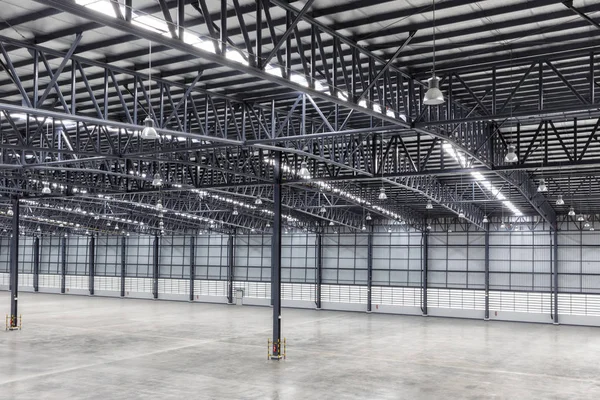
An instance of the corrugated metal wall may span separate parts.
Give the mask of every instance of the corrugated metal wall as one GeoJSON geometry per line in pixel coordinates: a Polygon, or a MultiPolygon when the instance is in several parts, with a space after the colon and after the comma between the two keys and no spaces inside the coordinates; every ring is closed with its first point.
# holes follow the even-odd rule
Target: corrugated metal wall
{"type": "MultiPolygon", "coordinates": [[[[551,322],[553,285],[552,236],[549,231],[532,229],[519,231],[494,231],[489,234],[489,304],[490,318],[525,320],[539,320],[525,315],[538,315],[541,322],[551,322]]],[[[485,306],[485,235],[482,231],[467,232],[433,232],[429,233],[427,305],[429,314],[480,317],[485,306]]],[[[379,230],[372,233],[373,250],[371,295],[374,312],[420,313],[424,302],[422,233],[409,231],[387,232],[379,230]]],[[[558,311],[562,316],[600,316],[600,232],[561,231],[558,236],[558,311]]],[[[330,308],[363,310],[368,298],[368,233],[330,233],[322,235],[322,301],[330,308]]],[[[121,285],[122,241],[125,240],[125,286],[127,295],[151,296],[152,290],[154,236],[114,237],[97,237],[95,257],[95,289],[119,295],[121,285]]],[[[285,300],[311,303],[316,300],[317,252],[317,235],[297,232],[282,236],[282,295],[285,300]]],[[[40,239],[40,290],[60,287],[62,264],[61,242],[66,239],[66,287],[84,291],[88,290],[89,256],[89,236],[56,237],[51,236],[40,239]]],[[[234,287],[244,289],[244,297],[268,302],[270,295],[271,237],[267,235],[240,235],[235,238],[234,287]]],[[[194,236],[194,299],[214,298],[224,300],[227,292],[228,248],[229,236],[218,234],[194,236]]],[[[159,239],[159,297],[190,297],[191,236],[166,236],[159,239]]],[[[22,275],[21,287],[33,286],[33,238],[21,237],[19,270],[22,275]]],[[[0,240],[0,287],[7,289],[10,239],[3,236],[0,240]]]]}

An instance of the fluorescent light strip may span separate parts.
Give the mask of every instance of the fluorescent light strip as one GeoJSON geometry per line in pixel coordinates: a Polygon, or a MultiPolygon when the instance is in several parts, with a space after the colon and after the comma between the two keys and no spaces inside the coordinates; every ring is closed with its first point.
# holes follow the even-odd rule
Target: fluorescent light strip
{"type": "MultiPolygon", "coordinates": [[[[515,214],[515,216],[523,216],[522,212],[510,201],[490,182],[479,172],[471,172],[471,175],[485,188],[493,194],[494,198],[502,201],[503,204],[515,214]]],[[[471,168],[474,166],[468,164],[466,157],[458,151],[449,143],[445,142],[442,146],[445,152],[454,158],[462,168],[471,168]]]]}
{"type": "MultiPolygon", "coordinates": [[[[132,24],[144,29],[170,37],[170,31],[167,23],[163,20],[150,15],[140,15],[132,10],[132,24]]],[[[216,53],[213,39],[203,39],[192,32],[185,30],[183,37],[183,42],[208,52],[216,53]]],[[[108,0],[76,0],[76,3],[114,18],[116,18],[113,7],[108,0]]],[[[230,48],[226,50],[226,58],[244,65],[248,66],[249,62],[242,51],[230,48]]],[[[310,87],[308,77],[291,71],[289,80],[303,87],[310,87]]],[[[281,67],[274,64],[268,64],[265,68],[265,72],[271,75],[283,78],[281,67]]],[[[319,80],[314,80],[314,89],[327,95],[331,95],[328,86],[323,82],[319,80]]],[[[349,97],[347,92],[342,90],[337,90],[337,98],[348,101],[349,97]]],[[[372,110],[383,115],[383,108],[378,104],[373,102],[372,110]]],[[[385,115],[389,117],[396,118],[395,112],[391,109],[386,107],[385,111],[385,115]]],[[[359,102],[359,106],[368,109],[367,101],[363,99],[359,102]]],[[[406,116],[403,114],[398,114],[399,118],[406,122],[406,116]]],[[[125,13],[125,8],[121,5],[121,12],[125,13]]]]}
{"type": "MultiPolygon", "coordinates": [[[[405,223],[400,215],[392,211],[377,205],[375,205],[365,199],[321,181],[313,181],[309,183],[315,184],[324,190],[327,190],[347,199],[372,208],[381,213],[391,218],[399,220],[401,224],[405,223]]],[[[298,177],[301,177],[298,170],[293,169],[284,163],[281,167],[282,171],[288,172],[298,177]]],[[[265,156],[264,161],[270,165],[274,165],[275,161],[271,158],[265,156]]]]}

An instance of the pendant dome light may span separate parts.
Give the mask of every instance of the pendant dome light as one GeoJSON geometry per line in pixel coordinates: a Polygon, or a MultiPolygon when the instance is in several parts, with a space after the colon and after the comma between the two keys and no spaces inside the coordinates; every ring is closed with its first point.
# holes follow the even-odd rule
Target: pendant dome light
{"type": "Polygon", "coordinates": [[[428,81],[428,89],[424,96],[423,103],[426,105],[438,105],[443,104],[445,100],[443,94],[439,88],[439,80],[435,74],[435,0],[433,0],[433,44],[432,48],[433,56],[432,73],[432,77],[428,81]]]}
{"type": "Polygon", "coordinates": [[[485,223],[489,223],[489,221],[487,215],[484,215],[482,222],[485,223]]]}
{"type": "Polygon", "coordinates": [[[301,163],[301,167],[299,171],[299,176],[304,179],[310,179],[310,173],[308,169],[307,163],[306,161],[302,161],[301,163]]]}
{"type": "Polygon", "coordinates": [[[506,163],[507,162],[510,163],[514,163],[518,162],[518,155],[517,157],[515,146],[511,145],[509,145],[507,149],[507,152],[504,159],[506,163]]]}
{"type": "Polygon", "coordinates": [[[144,118],[144,127],[142,131],[141,135],[143,139],[154,140],[159,138],[159,136],[155,128],[154,129],[154,124],[153,120],[149,117],[144,118]]]}
{"type": "MultiPolygon", "coordinates": [[[[159,139],[159,135],[156,130],[154,126],[154,121],[150,118],[150,114],[148,114],[144,121],[144,127],[141,133],[141,137],[144,139],[151,140],[159,139]]],[[[149,42],[149,65],[148,84],[149,88],[148,95],[149,103],[148,107],[150,113],[152,106],[151,99],[151,68],[152,44],[153,43],[149,42]]]]}
{"type": "Polygon", "coordinates": [[[232,215],[237,216],[239,213],[237,209],[238,208],[234,208],[232,214],[232,215]]]}
{"type": "Polygon", "coordinates": [[[544,178],[541,178],[539,182],[539,184],[537,190],[539,192],[547,192],[548,190],[548,188],[546,182],[544,178]]]}
{"type": "Polygon", "coordinates": [[[42,194],[51,194],[51,191],[50,186],[48,182],[45,182],[43,183],[42,194]]]}
{"type": "Polygon", "coordinates": [[[430,199],[428,202],[427,200],[426,209],[429,210],[433,209],[433,205],[430,199]]]}
{"type": "Polygon", "coordinates": [[[378,195],[379,200],[387,200],[387,196],[385,192],[385,188],[383,187],[381,187],[380,190],[379,197],[378,195]]]}
{"type": "Polygon", "coordinates": [[[163,184],[163,180],[159,172],[155,173],[155,174],[153,178],[152,185],[152,186],[159,187],[161,187],[163,184]]]}
{"type": "Polygon", "coordinates": [[[572,217],[576,215],[574,208],[575,207],[570,207],[569,210],[568,215],[572,217]]]}
{"type": "Polygon", "coordinates": [[[557,196],[556,205],[559,206],[564,205],[565,203],[563,197],[563,195],[559,195],[557,196]]]}
{"type": "Polygon", "coordinates": [[[323,206],[322,205],[319,211],[319,213],[324,214],[326,213],[326,208],[323,206]]]}
{"type": "Polygon", "coordinates": [[[369,211],[366,215],[365,220],[369,221],[372,220],[372,217],[369,211]]]}
{"type": "Polygon", "coordinates": [[[263,203],[261,198],[259,197],[257,197],[255,201],[255,205],[262,205],[263,203]]]}

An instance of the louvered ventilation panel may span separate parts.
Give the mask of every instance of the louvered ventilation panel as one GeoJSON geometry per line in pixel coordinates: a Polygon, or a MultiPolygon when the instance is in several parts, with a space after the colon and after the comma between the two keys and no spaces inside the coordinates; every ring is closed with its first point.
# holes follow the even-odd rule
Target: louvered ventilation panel
{"type": "Polygon", "coordinates": [[[89,278],[88,276],[76,275],[67,275],[65,278],[65,287],[69,289],[89,289],[89,278]]]}
{"type": "Polygon", "coordinates": [[[121,281],[119,277],[104,277],[96,276],[94,279],[94,289],[100,291],[119,291],[120,293],[121,287],[121,281]]]}
{"type": "Polygon", "coordinates": [[[322,285],[321,291],[322,295],[321,300],[324,302],[346,303],[357,304],[367,304],[367,286],[334,285],[322,285]]]}
{"type": "Polygon", "coordinates": [[[209,280],[194,280],[194,296],[227,296],[227,281],[209,280]]]}
{"type": "Polygon", "coordinates": [[[558,294],[558,314],[569,315],[600,316],[600,295],[574,294],[562,293],[564,294],[558,294]]]}
{"type": "Polygon", "coordinates": [[[371,290],[372,292],[372,303],[382,305],[409,306],[420,306],[421,302],[421,292],[420,288],[396,287],[389,287],[373,286],[371,290]]]}
{"type": "Polygon", "coordinates": [[[19,273],[19,279],[18,286],[21,287],[33,287],[33,274],[29,274],[19,273]]]}
{"type": "Polygon", "coordinates": [[[125,277],[125,292],[144,293],[152,293],[152,278],[131,278],[125,277]]]}
{"type": "Polygon", "coordinates": [[[179,279],[158,279],[158,292],[166,294],[189,294],[190,290],[189,280],[179,279]]]}
{"type": "Polygon", "coordinates": [[[44,288],[60,288],[60,276],[58,275],[40,274],[39,277],[39,287],[44,288]]]}
{"type": "Polygon", "coordinates": [[[489,295],[489,307],[491,312],[496,311],[524,312],[529,313],[551,313],[551,293],[531,292],[518,292],[496,291],[491,291],[489,295]]]}
{"type": "Polygon", "coordinates": [[[301,284],[283,283],[281,286],[281,298],[284,300],[314,301],[315,301],[316,297],[316,289],[315,285],[307,284],[301,284]]]}
{"type": "Polygon", "coordinates": [[[471,310],[485,310],[485,291],[465,290],[439,289],[428,288],[427,293],[427,306],[434,308],[468,309],[471,310]]]}

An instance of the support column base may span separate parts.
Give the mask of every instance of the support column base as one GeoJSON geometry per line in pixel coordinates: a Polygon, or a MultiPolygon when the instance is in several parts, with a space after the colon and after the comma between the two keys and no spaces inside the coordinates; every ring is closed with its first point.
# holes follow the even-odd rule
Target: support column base
{"type": "Polygon", "coordinates": [[[553,322],[553,325],[560,325],[560,323],[558,322],[553,322]]]}
{"type": "Polygon", "coordinates": [[[426,313],[422,313],[423,318],[424,317],[427,317],[429,315],[426,313]]]}
{"type": "Polygon", "coordinates": [[[489,317],[485,317],[484,320],[485,321],[489,321],[490,320],[489,317]]]}

